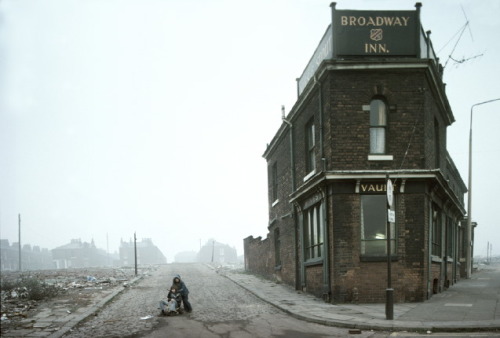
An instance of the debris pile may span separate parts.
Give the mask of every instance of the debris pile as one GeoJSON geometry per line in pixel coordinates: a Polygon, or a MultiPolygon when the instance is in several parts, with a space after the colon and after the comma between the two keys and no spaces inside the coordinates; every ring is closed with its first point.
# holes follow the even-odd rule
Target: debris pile
{"type": "Polygon", "coordinates": [[[0,317],[2,334],[7,329],[15,329],[26,324],[43,306],[55,301],[66,301],[71,304],[72,308],[69,313],[81,306],[85,306],[95,294],[120,285],[127,286],[128,281],[134,277],[134,269],[98,268],[83,268],[81,269],[69,269],[15,272],[7,271],[2,271],[0,288],[1,292],[1,312],[0,317]]]}

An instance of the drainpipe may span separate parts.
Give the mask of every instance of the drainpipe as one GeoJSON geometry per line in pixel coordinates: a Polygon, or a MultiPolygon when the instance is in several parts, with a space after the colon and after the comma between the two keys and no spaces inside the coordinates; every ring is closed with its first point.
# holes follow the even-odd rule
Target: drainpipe
{"type": "Polygon", "coordinates": [[[322,216],[324,224],[323,231],[323,236],[324,240],[323,245],[324,254],[323,261],[323,298],[325,302],[331,302],[331,294],[330,271],[330,261],[329,257],[330,253],[329,247],[330,245],[329,238],[328,215],[328,187],[325,187],[322,192],[324,201],[322,209],[322,216]]]}
{"type": "Polygon", "coordinates": [[[323,131],[323,107],[322,103],[323,99],[322,94],[322,83],[315,78],[317,77],[314,77],[315,83],[319,84],[318,85],[318,89],[319,93],[318,97],[319,105],[319,140],[320,152],[320,156],[322,163],[322,167],[323,165],[322,171],[326,171],[326,160],[324,157],[324,152],[323,131]]]}
{"type": "MultiPolygon", "coordinates": [[[[291,186],[291,193],[295,192],[295,175],[294,158],[293,125],[290,121],[286,119],[285,110],[284,104],[282,106],[282,119],[289,127],[290,138],[289,139],[290,146],[291,186]]],[[[297,240],[296,235],[298,230],[301,244],[300,246],[303,247],[302,228],[302,214],[300,211],[298,219],[294,216],[294,208],[292,204],[291,209],[291,214],[294,220],[295,226],[294,238],[295,243],[294,250],[294,254],[296,261],[296,266],[299,260],[299,255],[297,249],[297,240]]],[[[303,263],[302,268],[299,272],[300,288],[303,289],[303,263]]],[[[299,289],[299,283],[296,282],[296,288],[299,289]]]]}
{"type": "Polygon", "coordinates": [[[293,125],[290,121],[286,119],[285,114],[285,108],[283,104],[282,107],[282,118],[283,122],[287,124],[289,126],[290,130],[289,129],[290,137],[290,154],[291,164],[290,162],[291,168],[291,175],[292,183],[291,185],[292,189],[292,193],[295,192],[295,178],[294,157],[293,136],[293,125]]]}
{"type": "MultiPolygon", "coordinates": [[[[328,220],[328,186],[326,186],[322,189],[323,201],[323,207],[321,211],[324,224],[323,231],[323,240],[324,238],[323,247],[324,252],[323,263],[323,298],[326,302],[330,302],[331,298],[330,267],[329,233],[328,220]]],[[[322,171],[326,171],[326,160],[324,156],[323,127],[323,107],[322,84],[316,77],[313,78],[318,85],[319,117],[319,136],[320,156],[322,163],[322,171]]]]}
{"type": "MultiPolygon", "coordinates": [[[[304,222],[304,218],[303,211],[298,203],[295,202],[295,206],[298,212],[297,215],[297,219],[295,224],[296,226],[296,234],[298,229],[300,248],[301,248],[300,253],[301,253],[302,261],[299,265],[300,265],[298,272],[298,277],[296,283],[296,288],[302,291],[306,290],[305,289],[305,258],[304,260],[305,255],[304,244],[303,246],[304,240],[304,230],[303,226],[304,222]]],[[[294,249],[296,257],[297,263],[299,263],[300,257],[297,249],[298,245],[297,241],[294,249]]]]}
{"type": "Polygon", "coordinates": [[[429,227],[428,242],[427,263],[428,267],[427,272],[427,299],[430,299],[432,295],[432,229],[434,225],[433,211],[432,202],[431,202],[429,206],[429,227]]]}

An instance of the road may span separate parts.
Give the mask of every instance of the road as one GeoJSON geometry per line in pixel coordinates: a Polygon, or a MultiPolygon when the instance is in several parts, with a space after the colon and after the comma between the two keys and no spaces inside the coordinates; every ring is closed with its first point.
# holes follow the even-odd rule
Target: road
{"type": "MultiPolygon", "coordinates": [[[[350,335],[348,329],[330,327],[298,320],[258,298],[207,266],[200,264],[170,264],[160,267],[127,291],[117,297],[94,316],[78,326],[63,337],[204,337],[315,337],[345,337],[350,335]],[[175,274],[180,274],[190,291],[189,297],[194,312],[172,317],[159,316],[158,301],[164,298],[175,274]]],[[[365,331],[355,337],[387,337],[390,333],[365,331]]]]}

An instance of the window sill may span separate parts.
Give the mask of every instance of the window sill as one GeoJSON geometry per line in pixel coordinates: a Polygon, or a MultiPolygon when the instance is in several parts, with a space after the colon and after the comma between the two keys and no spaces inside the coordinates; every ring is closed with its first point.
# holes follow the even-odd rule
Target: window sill
{"type": "Polygon", "coordinates": [[[321,265],[323,264],[323,258],[314,258],[309,260],[304,263],[304,266],[308,266],[321,265]]]}
{"type": "Polygon", "coordinates": [[[392,161],[394,159],[393,156],[394,155],[368,155],[368,160],[371,161],[392,161]]]}
{"type": "Polygon", "coordinates": [[[276,266],[275,266],[274,270],[277,271],[281,271],[282,267],[281,264],[276,266]]]}
{"type": "MultiPolygon", "coordinates": [[[[387,260],[387,256],[372,256],[366,255],[368,256],[361,256],[360,259],[361,262],[386,262],[387,260]]],[[[398,256],[396,255],[391,255],[391,261],[398,261],[398,256]]]]}
{"type": "Polygon", "coordinates": [[[272,207],[276,206],[279,202],[279,199],[277,199],[272,203],[272,207]]]}
{"type": "Polygon", "coordinates": [[[306,181],[316,174],[316,172],[317,171],[313,170],[303,178],[304,183],[306,181]]]}
{"type": "Polygon", "coordinates": [[[442,258],[438,256],[432,255],[431,256],[431,261],[435,263],[439,263],[443,262],[442,258]]]}

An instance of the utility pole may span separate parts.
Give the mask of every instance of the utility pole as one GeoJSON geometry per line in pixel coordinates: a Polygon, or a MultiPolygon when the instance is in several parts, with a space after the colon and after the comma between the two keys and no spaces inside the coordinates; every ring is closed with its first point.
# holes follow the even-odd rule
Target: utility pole
{"type": "Polygon", "coordinates": [[[137,264],[137,246],[136,241],[137,243],[136,236],[136,232],[134,232],[134,250],[135,266],[135,275],[136,277],[138,273],[137,264]]]}
{"type": "Polygon", "coordinates": [[[109,242],[108,233],[106,233],[106,238],[107,254],[107,262],[108,266],[112,265],[110,263],[109,248],[109,242]]]}
{"type": "Polygon", "coordinates": [[[18,214],[18,239],[19,257],[19,271],[22,271],[22,267],[21,262],[22,262],[21,243],[21,216],[22,215],[18,214]]]}
{"type": "Polygon", "coordinates": [[[213,240],[212,256],[211,262],[213,263],[214,261],[214,254],[215,240],[213,240]]]}
{"type": "Polygon", "coordinates": [[[486,104],[500,100],[500,98],[490,100],[481,102],[472,105],[470,112],[470,119],[469,142],[469,152],[468,175],[468,192],[467,215],[467,234],[466,257],[467,255],[466,262],[467,265],[466,270],[466,275],[467,279],[471,279],[472,269],[472,244],[473,246],[472,239],[472,131],[473,113],[474,107],[481,105],[486,104]]]}

